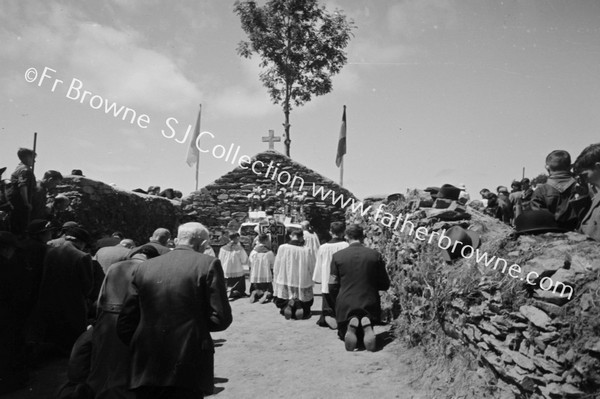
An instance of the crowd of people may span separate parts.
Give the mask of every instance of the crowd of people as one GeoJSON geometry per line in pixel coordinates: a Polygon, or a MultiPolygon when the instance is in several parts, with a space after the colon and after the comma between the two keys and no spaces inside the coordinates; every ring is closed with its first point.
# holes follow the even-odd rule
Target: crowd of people
{"type": "MultiPolygon", "coordinates": [[[[495,193],[486,188],[479,191],[482,198],[480,205],[485,213],[513,226],[518,230],[524,227],[531,228],[531,221],[554,220],[554,226],[543,226],[565,231],[578,231],[587,235],[593,239],[600,241],[600,231],[597,226],[600,221],[600,212],[597,193],[600,189],[600,144],[594,144],[585,148],[572,164],[570,154],[563,150],[555,150],[546,156],[545,167],[549,175],[543,179],[539,177],[532,181],[527,178],[512,182],[510,192],[506,186],[498,186],[495,193]],[[550,213],[552,217],[539,217],[545,213],[550,213]]],[[[477,206],[472,201],[471,206],[477,206]]]]}
{"type": "MultiPolygon", "coordinates": [[[[175,240],[169,230],[158,226],[146,244],[139,245],[119,232],[94,241],[84,226],[72,221],[56,226],[56,213],[68,205],[68,198],[47,195],[63,178],[58,171],[46,171],[41,181],[36,181],[32,168],[36,155],[32,150],[20,149],[17,155],[21,161],[0,193],[0,394],[24,387],[28,380],[28,368],[46,358],[54,356],[69,356],[68,380],[57,395],[61,398],[198,398],[213,391],[214,344],[209,333],[226,329],[232,324],[231,301],[248,296],[252,303],[273,303],[285,321],[311,319],[315,284],[321,284],[322,306],[317,325],[335,330],[348,351],[364,348],[369,351],[378,350],[373,325],[381,322],[380,291],[389,289],[390,281],[382,254],[363,245],[364,231],[360,226],[334,222],[330,226],[331,240],[322,244],[307,221],[298,228],[287,229],[270,214],[257,227],[257,236],[248,255],[236,230],[228,233],[229,242],[218,250],[218,257],[209,244],[209,231],[202,224],[193,222],[180,225],[175,240]],[[250,286],[246,287],[247,267],[250,286]]],[[[545,160],[549,176],[546,182],[530,185],[528,179],[512,184],[512,193],[505,187],[498,187],[496,191],[482,190],[482,209],[487,213],[518,228],[520,218],[532,212],[547,212],[562,230],[578,230],[600,241],[600,196],[593,196],[600,188],[600,143],[585,148],[573,165],[567,151],[552,151],[545,160]]],[[[459,187],[442,187],[438,194],[442,200],[451,192],[462,200],[459,187]]]]}
{"type": "Polygon", "coordinates": [[[31,149],[20,149],[17,154],[21,162],[0,191],[1,216],[0,237],[0,394],[26,386],[30,368],[49,358],[69,357],[67,380],[56,395],[60,398],[198,398],[213,391],[214,346],[209,332],[225,330],[232,323],[231,300],[249,296],[252,302],[274,303],[285,319],[304,320],[311,318],[315,281],[322,284],[327,297],[318,324],[337,330],[348,351],[363,347],[373,352],[377,348],[372,325],[380,322],[379,290],[388,289],[389,281],[381,254],[362,245],[363,231],[358,225],[331,224],[332,241],[321,246],[308,221],[299,229],[287,230],[270,215],[258,225],[259,232],[249,255],[240,243],[238,232],[229,232],[229,242],[218,250],[218,258],[209,244],[209,232],[202,224],[193,222],[179,225],[176,239],[167,228],[157,227],[146,244],[138,245],[119,231],[94,241],[85,227],[72,220],[58,225],[57,213],[69,206],[68,197],[48,194],[63,180],[58,171],[47,171],[41,181],[36,180],[33,169],[36,155],[31,149]],[[246,286],[246,266],[249,270],[249,290],[246,286]]]}

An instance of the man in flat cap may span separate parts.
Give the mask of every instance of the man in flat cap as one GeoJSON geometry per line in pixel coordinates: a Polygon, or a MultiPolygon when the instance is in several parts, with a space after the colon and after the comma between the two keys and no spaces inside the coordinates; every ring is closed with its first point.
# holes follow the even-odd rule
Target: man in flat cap
{"type": "Polygon", "coordinates": [[[87,325],[87,298],[92,301],[97,298],[92,298],[94,285],[91,255],[83,251],[90,241],[90,234],[81,227],[70,227],[65,237],[65,243],[58,247],[49,249],[44,260],[44,271],[40,289],[38,305],[36,309],[36,318],[39,318],[40,324],[43,328],[42,335],[45,342],[54,344],[67,356],[74,343],[81,333],[85,332],[87,325]]]}
{"type": "Polygon", "coordinates": [[[11,231],[18,236],[24,234],[29,220],[29,214],[32,209],[32,198],[36,182],[32,167],[34,163],[35,155],[33,150],[25,148],[20,148],[17,153],[20,162],[15,170],[12,174],[10,179],[11,185],[8,191],[8,197],[13,207],[11,214],[11,231]]]}

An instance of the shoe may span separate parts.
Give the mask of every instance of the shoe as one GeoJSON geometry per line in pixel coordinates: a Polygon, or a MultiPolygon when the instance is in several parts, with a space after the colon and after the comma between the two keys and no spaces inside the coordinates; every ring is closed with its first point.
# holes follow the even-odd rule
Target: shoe
{"type": "Polygon", "coordinates": [[[369,318],[364,316],[361,320],[361,324],[363,331],[364,337],[363,335],[363,340],[366,350],[372,352],[376,351],[376,337],[372,326],[369,318]]]}
{"type": "Polygon", "coordinates": [[[337,323],[336,319],[331,316],[325,316],[324,319],[326,324],[329,328],[333,330],[337,330],[337,323]]]}
{"type": "Polygon", "coordinates": [[[270,293],[267,290],[261,297],[259,300],[259,303],[263,304],[269,300],[270,299],[269,296],[270,293]]]}
{"type": "Polygon", "coordinates": [[[249,303],[255,303],[257,300],[257,291],[252,291],[250,295],[249,301],[251,302],[249,303]]]}
{"type": "Polygon", "coordinates": [[[300,305],[295,311],[295,319],[298,320],[302,320],[304,317],[304,310],[300,305]]]}
{"type": "Polygon", "coordinates": [[[346,351],[352,351],[356,349],[357,343],[357,337],[356,332],[359,325],[359,320],[355,317],[350,319],[346,333],[344,337],[345,347],[346,351]]]}
{"type": "Polygon", "coordinates": [[[286,320],[290,320],[292,318],[294,302],[293,300],[289,300],[284,310],[284,316],[286,320]]]}

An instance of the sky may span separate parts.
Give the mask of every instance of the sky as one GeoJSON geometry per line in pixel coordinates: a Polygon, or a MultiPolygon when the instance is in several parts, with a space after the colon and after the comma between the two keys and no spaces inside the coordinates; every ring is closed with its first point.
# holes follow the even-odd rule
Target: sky
{"type": "MultiPolygon", "coordinates": [[[[546,155],[557,148],[569,151],[573,159],[588,145],[600,140],[600,0],[377,0],[321,1],[331,12],[338,8],[357,24],[347,50],[349,62],[333,80],[333,91],[291,111],[291,158],[335,181],[340,181],[335,159],[343,106],[347,105],[347,153],[344,159],[344,187],[360,198],[446,184],[465,184],[473,199],[482,187],[509,186],[514,179],[542,174],[546,155]]],[[[145,188],[151,185],[176,188],[186,195],[195,188],[195,169],[185,162],[189,144],[182,141],[188,128],[194,125],[202,103],[201,130],[213,133],[205,147],[239,145],[240,153],[252,156],[269,148],[261,139],[270,130],[282,137],[284,116],[281,106],[273,104],[258,78],[260,58],[244,59],[235,53],[239,41],[247,39],[233,10],[233,0],[121,0],[87,1],[3,0],[0,12],[0,165],[8,168],[3,176],[6,180],[17,164],[16,149],[33,146],[33,132],[38,132],[36,173],[39,179],[45,170],[56,169],[65,174],[80,168],[87,177],[128,189],[145,188]],[[103,102],[132,109],[125,119],[99,108],[103,102]]],[[[235,167],[207,153],[200,156],[199,187],[206,186],[235,167]]],[[[284,153],[283,139],[274,148],[284,153]]]]}

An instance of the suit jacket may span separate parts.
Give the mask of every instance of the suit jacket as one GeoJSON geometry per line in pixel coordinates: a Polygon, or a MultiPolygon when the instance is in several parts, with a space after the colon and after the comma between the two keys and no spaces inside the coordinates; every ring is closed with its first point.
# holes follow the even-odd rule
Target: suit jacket
{"type": "Polygon", "coordinates": [[[225,330],[232,322],[231,308],[227,296],[223,271],[220,261],[213,257],[198,253],[187,247],[177,247],[173,251],[135,266],[129,293],[117,322],[117,333],[122,341],[130,345],[132,355],[130,389],[145,386],[176,386],[212,394],[214,374],[213,363],[214,347],[210,332],[225,330]]]}
{"type": "Polygon", "coordinates": [[[68,241],[59,247],[49,248],[44,261],[44,268],[42,280],[40,286],[38,313],[45,321],[45,325],[55,327],[53,334],[59,334],[59,330],[63,332],[59,335],[48,337],[52,342],[60,341],[66,345],[72,345],[77,337],[86,330],[87,322],[87,300],[92,296],[94,283],[93,275],[92,260],[90,255],[76,248],[72,243],[68,241]]]}
{"type": "Polygon", "coordinates": [[[122,261],[126,259],[131,250],[131,249],[125,247],[118,244],[114,246],[103,247],[98,250],[94,256],[94,259],[99,263],[102,268],[103,272],[106,273],[111,265],[118,262],[122,261]]]}
{"type": "Polygon", "coordinates": [[[336,304],[336,318],[339,323],[346,323],[352,316],[360,317],[367,316],[374,321],[379,321],[381,317],[381,310],[379,290],[387,290],[390,286],[390,280],[385,267],[385,263],[380,253],[359,243],[352,243],[348,247],[333,254],[331,264],[329,287],[331,295],[337,295],[336,304]]]}

